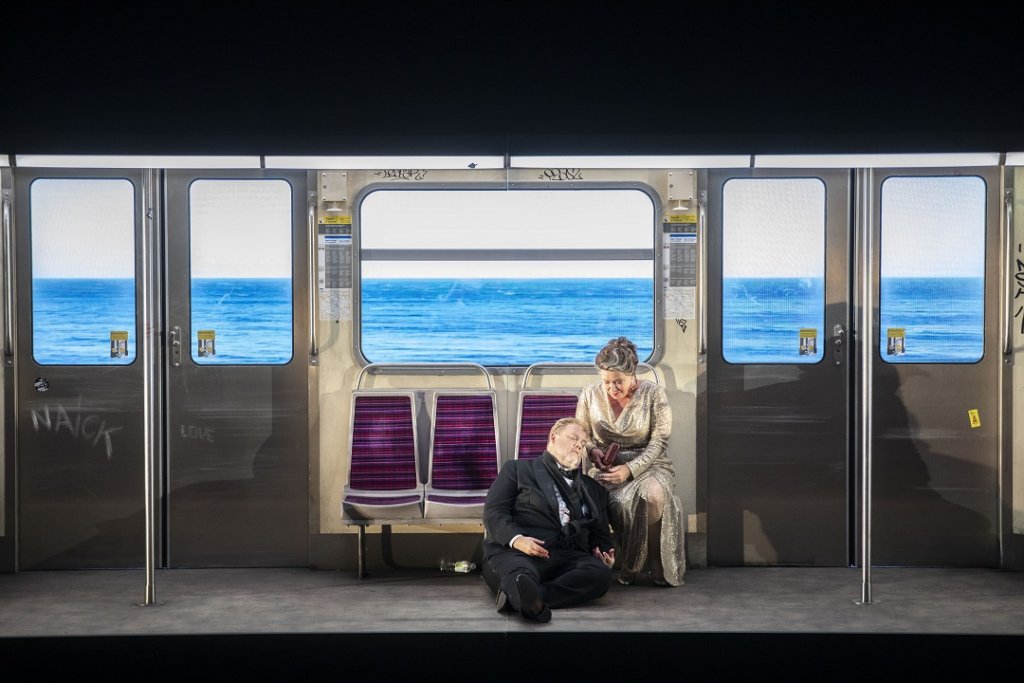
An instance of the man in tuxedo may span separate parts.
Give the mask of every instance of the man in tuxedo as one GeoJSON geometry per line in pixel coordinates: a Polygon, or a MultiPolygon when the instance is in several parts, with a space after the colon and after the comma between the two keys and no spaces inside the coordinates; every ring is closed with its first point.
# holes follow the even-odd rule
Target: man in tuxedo
{"type": "Polygon", "coordinates": [[[485,528],[483,576],[496,595],[498,612],[517,611],[529,620],[550,622],[552,609],[579,604],[602,596],[609,588],[615,556],[609,529],[607,492],[599,483],[584,474],[580,468],[587,436],[584,426],[573,417],[557,420],[551,429],[545,453],[533,460],[515,460],[505,464],[489,490],[484,507],[485,528]]]}

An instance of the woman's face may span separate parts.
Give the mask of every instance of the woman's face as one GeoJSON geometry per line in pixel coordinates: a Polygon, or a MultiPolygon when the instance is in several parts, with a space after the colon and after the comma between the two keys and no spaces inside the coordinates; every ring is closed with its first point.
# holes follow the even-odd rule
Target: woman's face
{"type": "Polygon", "coordinates": [[[604,389],[610,398],[617,400],[627,397],[632,390],[635,383],[635,377],[619,371],[601,369],[599,372],[604,389]]]}

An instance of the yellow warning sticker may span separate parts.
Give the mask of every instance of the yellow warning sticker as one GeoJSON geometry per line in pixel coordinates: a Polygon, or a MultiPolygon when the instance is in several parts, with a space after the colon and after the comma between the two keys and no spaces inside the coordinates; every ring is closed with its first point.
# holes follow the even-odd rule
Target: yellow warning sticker
{"type": "Polygon", "coordinates": [[[906,337],[905,328],[887,328],[887,342],[886,355],[904,355],[906,352],[906,337]]]}
{"type": "Polygon", "coordinates": [[[801,328],[799,331],[799,355],[816,355],[816,350],[817,332],[816,328],[801,328]]]}
{"type": "Polygon", "coordinates": [[[672,223],[697,223],[697,214],[669,214],[667,222],[672,223]]]}
{"type": "Polygon", "coordinates": [[[352,216],[327,216],[320,219],[320,224],[333,225],[352,225],[352,216]]]}
{"type": "Polygon", "coordinates": [[[977,428],[981,426],[979,411],[976,409],[968,410],[968,415],[971,428],[977,428]]]}
{"type": "Polygon", "coordinates": [[[199,357],[206,357],[216,355],[215,346],[215,330],[197,330],[198,346],[197,351],[199,357]]]}
{"type": "Polygon", "coordinates": [[[128,343],[128,331],[110,331],[110,358],[122,358],[127,357],[128,353],[127,343],[128,343]]]}

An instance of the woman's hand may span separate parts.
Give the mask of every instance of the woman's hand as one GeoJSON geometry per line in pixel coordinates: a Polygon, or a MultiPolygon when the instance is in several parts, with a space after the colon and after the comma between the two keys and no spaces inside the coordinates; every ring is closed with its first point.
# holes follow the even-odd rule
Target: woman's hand
{"type": "Polygon", "coordinates": [[[618,465],[597,474],[596,479],[603,484],[614,486],[620,485],[629,479],[631,475],[630,468],[626,465],[618,465]]]}
{"type": "Polygon", "coordinates": [[[603,471],[607,471],[614,466],[615,459],[619,450],[619,444],[613,441],[605,451],[597,447],[592,448],[589,454],[590,458],[599,469],[603,471]]]}

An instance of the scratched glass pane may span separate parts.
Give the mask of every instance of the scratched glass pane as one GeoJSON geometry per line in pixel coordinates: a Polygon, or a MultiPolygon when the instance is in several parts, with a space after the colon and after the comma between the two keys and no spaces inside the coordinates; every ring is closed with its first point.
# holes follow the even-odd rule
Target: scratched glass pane
{"type": "Polygon", "coordinates": [[[824,354],[825,184],[818,178],[755,179],[730,179],[723,188],[722,323],[722,353],[726,362],[737,364],[807,364],[820,362],[824,354]]]}
{"type": "Polygon", "coordinates": [[[520,366],[540,362],[590,363],[608,339],[624,335],[636,342],[641,359],[650,358],[654,348],[654,281],[655,213],[653,201],[642,190],[389,190],[370,193],[359,206],[360,274],[360,351],[371,362],[473,362],[488,366],[520,366]]]}
{"type": "Polygon", "coordinates": [[[890,177],[883,182],[881,196],[880,279],[880,354],[883,361],[890,363],[974,363],[982,358],[984,350],[984,255],[987,187],[983,179],[972,176],[944,177],[890,177]]]}
{"type": "Polygon", "coordinates": [[[126,179],[47,179],[35,179],[30,188],[30,226],[32,250],[32,351],[34,360],[41,365],[124,365],[132,363],[136,356],[137,336],[135,294],[135,220],[134,185],[126,179]]]}
{"type": "Polygon", "coordinates": [[[292,288],[292,191],[288,182],[274,179],[202,179],[192,182],[189,188],[191,300],[191,358],[199,365],[246,365],[287,364],[292,357],[293,323],[292,288]]]}

